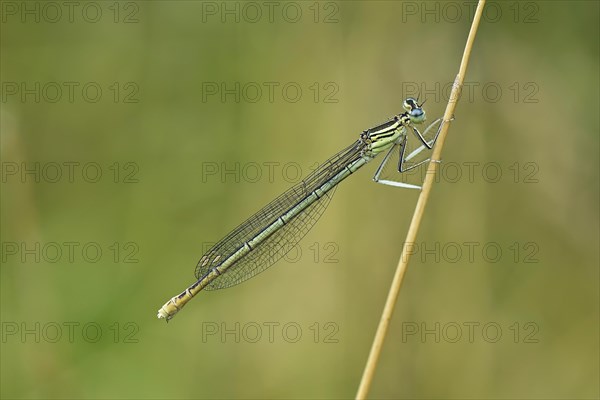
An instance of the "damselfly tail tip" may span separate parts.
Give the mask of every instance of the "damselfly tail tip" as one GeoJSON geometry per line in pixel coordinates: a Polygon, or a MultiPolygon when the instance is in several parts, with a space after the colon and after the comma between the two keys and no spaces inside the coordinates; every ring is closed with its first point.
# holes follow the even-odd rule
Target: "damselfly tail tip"
{"type": "Polygon", "coordinates": [[[167,323],[172,319],[173,315],[166,315],[163,311],[162,309],[158,311],[158,316],[157,314],[158,319],[162,319],[164,318],[166,323],[167,323]]]}
{"type": "Polygon", "coordinates": [[[157,317],[158,319],[162,319],[164,318],[166,322],[173,318],[175,314],[179,311],[179,309],[175,304],[173,300],[173,298],[166,303],[158,310],[157,317]]]}
{"type": "Polygon", "coordinates": [[[160,309],[159,309],[157,314],[157,318],[160,319],[164,318],[167,323],[169,319],[168,317],[164,312],[162,308],[160,309]]]}

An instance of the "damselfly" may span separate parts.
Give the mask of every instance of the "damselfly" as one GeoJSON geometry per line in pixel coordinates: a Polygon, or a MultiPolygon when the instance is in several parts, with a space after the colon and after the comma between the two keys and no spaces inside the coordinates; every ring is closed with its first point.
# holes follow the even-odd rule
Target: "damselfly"
{"type": "Polygon", "coordinates": [[[244,222],[211,248],[199,261],[195,271],[196,281],[183,292],[171,299],[158,310],[158,318],[169,320],[202,289],[212,290],[226,288],[240,283],[267,269],[294,247],[312,227],[327,207],[338,184],[344,179],[381,153],[388,151],[373,179],[377,182],[394,186],[420,189],[419,185],[403,179],[427,163],[426,153],[433,148],[441,126],[441,119],[436,120],[421,133],[415,125],[422,124],[427,116],[416,98],[407,98],[403,104],[405,111],[382,124],[362,132],[358,140],[323,163],[304,180],[289,189],[244,222]],[[399,182],[388,177],[387,171],[391,165],[400,178],[399,182]],[[417,138],[409,138],[409,127],[417,138]]]}

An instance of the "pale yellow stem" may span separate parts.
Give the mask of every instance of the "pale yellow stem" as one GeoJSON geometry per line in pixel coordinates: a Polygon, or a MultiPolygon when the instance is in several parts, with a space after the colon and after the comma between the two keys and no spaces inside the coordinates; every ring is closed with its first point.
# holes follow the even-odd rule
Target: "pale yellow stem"
{"type": "Polygon", "coordinates": [[[431,160],[429,164],[420,195],[418,199],[403,248],[379,324],[363,374],[356,397],[359,400],[365,399],[369,391],[377,364],[399,292],[410,258],[412,245],[414,244],[432,186],[449,126],[453,116],[463,83],[471,51],[484,6],[486,0],[480,0],[477,7],[468,37],[458,73],[454,82],[451,94],[443,118],[441,129],[434,148],[431,160]]]}

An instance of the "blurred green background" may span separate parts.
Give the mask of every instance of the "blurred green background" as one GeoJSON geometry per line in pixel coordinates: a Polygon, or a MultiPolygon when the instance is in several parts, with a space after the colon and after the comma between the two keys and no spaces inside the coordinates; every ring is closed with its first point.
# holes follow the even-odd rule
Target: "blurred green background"
{"type": "MultiPolygon", "coordinates": [[[[202,293],[168,325],[156,319],[156,309],[193,281],[193,270],[203,251],[321,162],[356,139],[359,133],[401,111],[402,98],[420,91],[430,118],[442,114],[462,54],[475,2],[332,2],[82,2],[72,7],[56,2],[1,2],[1,141],[2,147],[1,398],[177,398],[351,398],[356,392],[418,193],[372,183],[377,160],[341,185],[323,218],[286,260],[245,284],[221,291],[202,293]]],[[[592,1],[491,2],[477,34],[463,94],[443,152],[442,175],[434,187],[370,393],[375,398],[599,398],[599,141],[599,2],[592,1]]]]}

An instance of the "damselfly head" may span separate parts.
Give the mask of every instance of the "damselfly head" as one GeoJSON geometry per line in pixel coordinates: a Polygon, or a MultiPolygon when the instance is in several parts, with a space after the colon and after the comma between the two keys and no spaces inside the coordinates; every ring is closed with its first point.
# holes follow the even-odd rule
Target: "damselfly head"
{"type": "Polygon", "coordinates": [[[410,97],[404,101],[403,106],[407,112],[410,119],[412,123],[418,124],[423,123],[426,119],[425,111],[421,108],[422,104],[418,104],[418,99],[410,97]]]}

